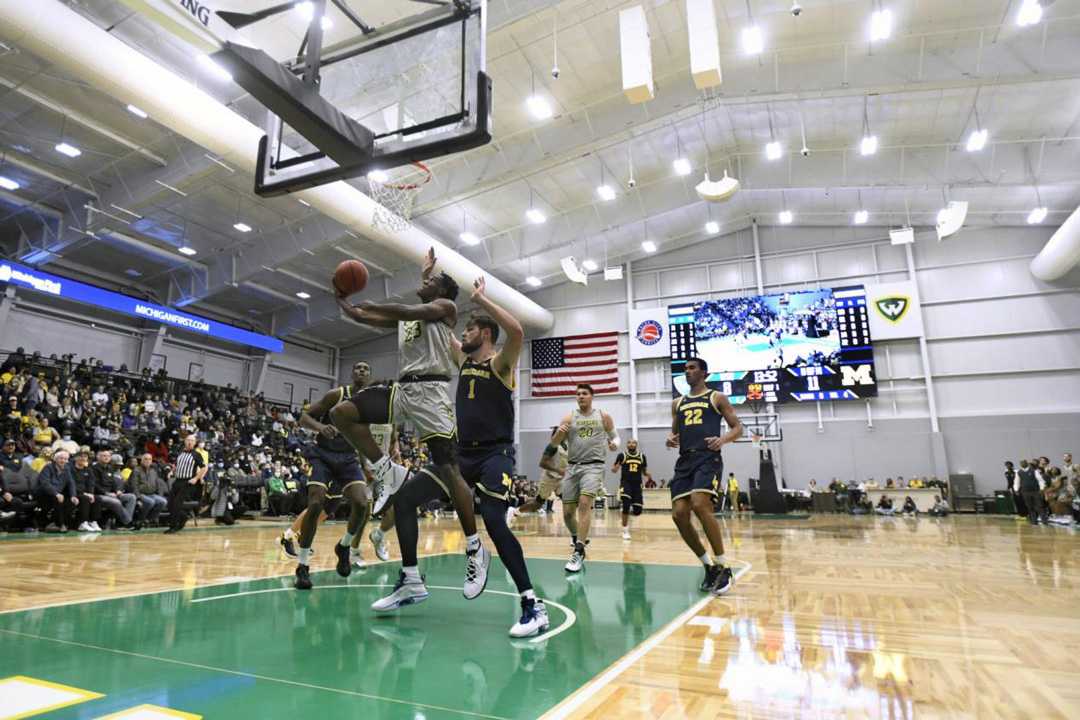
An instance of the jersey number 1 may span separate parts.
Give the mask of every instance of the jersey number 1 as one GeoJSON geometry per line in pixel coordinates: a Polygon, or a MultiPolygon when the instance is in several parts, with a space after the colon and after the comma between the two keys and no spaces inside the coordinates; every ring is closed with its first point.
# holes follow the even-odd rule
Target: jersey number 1
{"type": "Polygon", "coordinates": [[[472,377],[469,381],[469,388],[468,399],[475,399],[475,385],[476,379],[472,377]]]}

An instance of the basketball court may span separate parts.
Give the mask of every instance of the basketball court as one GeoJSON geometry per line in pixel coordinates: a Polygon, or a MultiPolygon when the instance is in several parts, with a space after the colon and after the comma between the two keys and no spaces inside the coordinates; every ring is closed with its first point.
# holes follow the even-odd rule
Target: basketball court
{"type": "MultiPolygon", "coordinates": [[[[1080,581],[1080,367],[1080,3],[1076,0],[618,0],[0,0],[0,360],[0,463],[0,720],[120,718],[549,718],[1078,718],[1080,581]],[[312,447],[353,456],[345,415],[307,408],[362,392],[358,364],[389,396],[388,419],[366,421],[362,402],[351,403],[361,424],[398,424],[401,462],[437,477],[447,448],[500,455],[503,497],[474,479],[478,535],[466,536],[452,508],[419,515],[419,568],[403,568],[400,538],[388,532],[390,560],[375,560],[368,525],[357,532],[364,563],[342,578],[334,560],[353,537],[343,521],[327,521],[293,560],[282,556],[283,533],[300,509],[323,510],[312,447]],[[112,448],[121,461],[85,491],[99,498],[124,463],[181,478],[109,514],[74,504],[80,447],[112,448]],[[549,508],[514,519],[532,588],[521,583],[502,517],[533,500],[564,417],[570,468],[549,508]],[[480,391],[501,413],[479,441],[422,424],[454,420],[480,391]],[[602,477],[586,534],[562,500],[585,475],[602,477]],[[460,344],[479,313],[502,332],[486,358],[460,344]],[[466,600],[479,546],[493,554],[484,592],[466,600]],[[204,444],[199,477],[179,473],[188,432],[204,444]],[[141,512],[148,495],[167,495],[168,536],[141,512]],[[430,595],[377,612],[371,606],[418,582],[430,595]],[[648,474],[611,467],[633,438],[648,474]],[[502,376],[493,353],[521,339],[521,352],[502,376]],[[541,608],[550,621],[526,637],[509,637],[541,608]],[[578,406],[581,387],[615,429],[578,406]]],[[[372,465],[368,479],[376,497],[392,476],[372,465]]]]}

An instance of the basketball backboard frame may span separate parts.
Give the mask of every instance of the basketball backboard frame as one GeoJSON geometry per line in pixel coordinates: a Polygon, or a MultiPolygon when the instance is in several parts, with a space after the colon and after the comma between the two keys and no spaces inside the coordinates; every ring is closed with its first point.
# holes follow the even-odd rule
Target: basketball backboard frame
{"type": "MultiPolygon", "coordinates": [[[[373,28],[351,11],[346,0],[314,0],[314,13],[295,60],[280,63],[259,49],[227,41],[212,58],[232,74],[235,81],[268,109],[264,136],[258,145],[255,192],[262,197],[277,196],[328,183],[445,156],[484,145],[492,139],[492,83],[486,72],[486,0],[456,0],[373,28]],[[381,52],[400,64],[413,54],[408,43],[427,50],[435,46],[434,62],[415,59],[416,75],[431,83],[441,83],[449,75],[457,87],[420,88],[405,85],[408,73],[379,78],[376,66],[381,52]],[[323,49],[321,18],[328,2],[343,12],[362,31],[359,36],[323,49]],[[391,97],[396,92],[399,98],[427,94],[432,115],[412,116],[391,97]],[[333,89],[344,88],[375,105],[350,112],[334,103],[333,89]],[[370,82],[377,76],[379,87],[369,94],[366,86],[354,90],[348,82],[359,73],[370,82]],[[448,68],[446,59],[453,54],[461,68],[448,68]],[[393,102],[391,113],[377,102],[393,102]],[[286,133],[292,133],[292,144],[286,143],[286,133]]],[[[300,3],[292,1],[252,14],[218,13],[237,29],[292,9],[300,3]]]]}

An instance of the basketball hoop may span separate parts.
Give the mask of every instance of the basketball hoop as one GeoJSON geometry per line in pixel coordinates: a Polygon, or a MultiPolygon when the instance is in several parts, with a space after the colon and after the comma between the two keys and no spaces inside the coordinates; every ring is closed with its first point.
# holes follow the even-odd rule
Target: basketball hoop
{"type": "Polygon", "coordinates": [[[367,176],[371,197],[381,206],[376,208],[372,222],[373,228],[386,230],[390,232],[399,233],[409,228],[415,201],[421,189],[433,179],[432,171],[422,162],[415,162],[411,165],[416,169],[400,181],[383,180],[375,173],[371,173],[367,176]]]}

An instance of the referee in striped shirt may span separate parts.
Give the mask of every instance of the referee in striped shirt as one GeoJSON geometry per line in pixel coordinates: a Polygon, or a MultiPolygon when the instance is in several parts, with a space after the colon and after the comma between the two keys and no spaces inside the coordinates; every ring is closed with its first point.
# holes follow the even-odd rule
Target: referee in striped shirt
{"type": "Polygon", "coordinates": [[[196,449],[196,437],[193,433],[184,438],[184,447],[177,457],[175,462],[168,506],[170,526],[166,534],[178,533],[186,525],[187,517],[183,505],[189,494],[189,488],[202,482],[208,468],[201,455],[196,449]]]}

